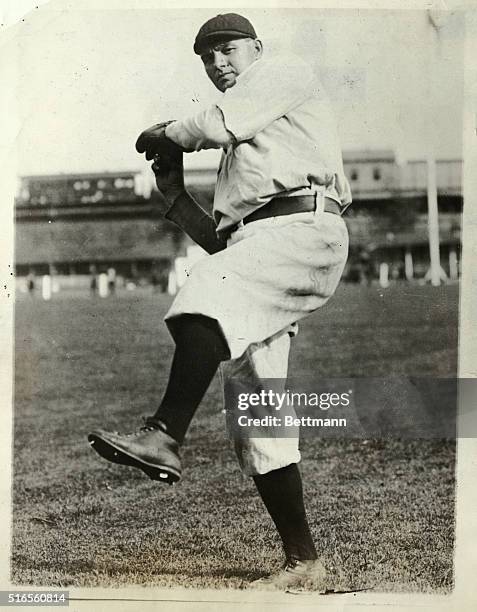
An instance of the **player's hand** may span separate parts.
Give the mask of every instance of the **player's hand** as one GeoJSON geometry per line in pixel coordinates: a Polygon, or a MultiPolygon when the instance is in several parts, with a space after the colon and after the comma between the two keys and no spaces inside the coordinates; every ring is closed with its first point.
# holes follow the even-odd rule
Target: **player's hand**
{"type": "Polygon", "coordinates": [[[143,131],[138,138],[136,144],[136,151],[141,154],[145,152],[146,160],[152,160],[156,154],[165,154],[178,162],[182,160],[183,149],[165,135],[166,127],[174,121],[168,121],[162,123],[156,124],[143,131]]]}
{"type": "Polygon", "coordinates": [[[181,152],[180,160],[177,156],[171,157],[164,153],[154,155],[154,162],[151,167],[155,175],[156,182],[160,195],[162,195],[168,206],[172,205],[178,196],[185,192],[184,176],[183,157],[181,152]]]}

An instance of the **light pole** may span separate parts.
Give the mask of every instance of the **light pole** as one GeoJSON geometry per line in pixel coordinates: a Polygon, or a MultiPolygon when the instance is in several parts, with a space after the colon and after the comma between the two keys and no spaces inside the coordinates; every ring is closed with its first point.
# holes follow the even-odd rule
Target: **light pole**
{"type": "MultiPolygon", "coordinates": [[[[428,129],[427,178],[428,229],[430,259],[430,277],[432,286],[439,286],[441,278],[439,228],[437,194],[437,184],[435,150],[435,138],[434,134],[435,126],[432,121],[431,114],[429,112],[428,129]]],[[[444,24],[448,16],[448,11],[434,10],[428,10],[427,14],[430,27],[429,60],[429,100],[432,100],[432,96],[436,91],[435,65],[436,59],[433,54],[439,50],[439,30],[444,24]]]]}

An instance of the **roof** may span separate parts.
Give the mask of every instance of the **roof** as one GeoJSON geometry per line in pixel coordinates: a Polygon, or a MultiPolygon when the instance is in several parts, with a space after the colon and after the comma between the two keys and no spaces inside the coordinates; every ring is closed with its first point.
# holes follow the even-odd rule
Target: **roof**
{"type": "Polygon", "coordinates": [[[74,179],[102,178],[109,177],[117,177],[125,175],[134,176],[141,173],[137,170],[118,170],[116,171],[95,172],[75,173],[63,173],[49,174],[27,175],[23,175],[19,177],[22,180],[37,180],[60,181],[74,179]]]}
{"type": "Polygon", "coordinates": [[[395,155],[394,151],[385,149],[367,150],[348,150],[343,152],[343,159],[344,163],[349,162],[368,162],[372,161],[375,162],[380,161],[395,162],[395,155]]]}

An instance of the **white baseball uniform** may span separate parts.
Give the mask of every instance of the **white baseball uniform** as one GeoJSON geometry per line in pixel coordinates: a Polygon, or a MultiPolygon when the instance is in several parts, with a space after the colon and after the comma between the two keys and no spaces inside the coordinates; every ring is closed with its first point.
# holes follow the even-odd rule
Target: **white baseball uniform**
{"type": "MultiPolygon", "coordinates": [[[[228,236],[227,248],[197,262],[166,316],[166,322],[181,314],[201,314],[217,320],[229,346],[232,359],[221,366],[224,382],[233,377],[245,378],[257,384],[264,378],[286,379],[291,335],[296,328],[295,323],[324,304],[334,292],[338,284],[347,258],[348,236],[346,225],[339,215],[323,211],[325,195],[337,201],[344,210],[351,202],[350,188],[344,174],[337,131],[329,103],[309,67],[300,60],[287,58],[285,62],[258,60],[239,76],[235,85],[226,91],[221,101],[194,117],[170,124],[165,134],[185,149],[224,148],[214,196],[213,220],[219,236],[228,236]],[[277,196],[293,196],[314,193],[316,200],[316,210],[267,218],[243,224],[244,218],[277,196]]],[[[235,446],[242,469],[249,475],[265,473],[299,461],[298,430],[295,437],[235,439],[235,446]]],[[[195,212],[185,210],[178,201],[165,215],[194,237],[192,225],[199,218],[195,212]]],[[[235,407],[225,405],[227,411],[235,407]]]]}

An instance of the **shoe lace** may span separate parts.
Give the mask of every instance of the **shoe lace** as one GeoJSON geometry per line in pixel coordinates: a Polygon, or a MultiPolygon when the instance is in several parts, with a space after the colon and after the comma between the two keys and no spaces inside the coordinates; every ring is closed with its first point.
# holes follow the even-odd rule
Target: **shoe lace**
{"type": "Polygon", "coordinates": [[[284,571],[291,571],[302,565],[303,562],[298,559],[292,557],[288,559],[287,559],[283,568],[284,571]]]}
{"type": "Polygon", "coordinates": [[[122,434],[126,437],[131,437],[138,436],[144,433],[157,430],[160,428],[158,426],[151,422],[150,417],[142,416],[142,419],[144,424],[135,430],[130,432],[122,434]]]}

